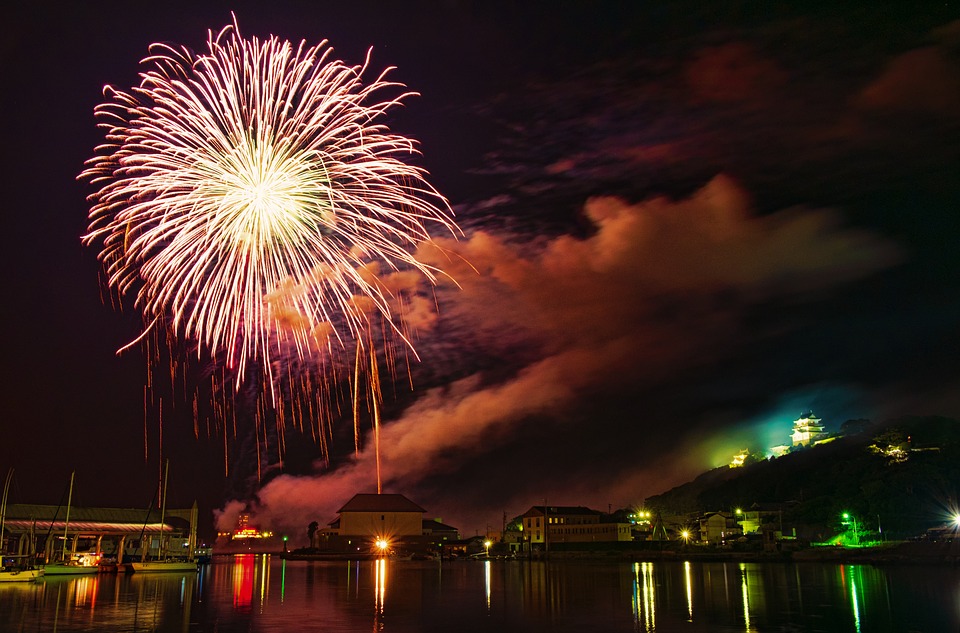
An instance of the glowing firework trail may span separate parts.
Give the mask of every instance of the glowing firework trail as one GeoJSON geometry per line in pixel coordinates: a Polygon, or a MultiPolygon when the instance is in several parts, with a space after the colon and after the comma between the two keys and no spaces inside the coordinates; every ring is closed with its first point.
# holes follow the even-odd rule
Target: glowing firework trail
{"type": "Polygon", "coordinates": [[[408,273],[433,283],[439,271],[414,259],[409,251],[430,238],[428,226],[456,231],[445,200],[426,181],[422,170],[399,159],[416,151],[412,140],[391,132],[377,121],[412,92],[381,100],[381,91],[403,87],[386,79],[387,70],[366,85],[360,81],[370,62],[351,67],[331,57],[325,41],[312,48],[273,38],[243,40],[235,23],[215,34],[210,31],[205,54],[153,44],[139,86],[127,92],[105,87],[108,101],[95,109],[107,136],[81,175],[99,188],[92,195],[86,244],[98,244],[107,282],[119,295],[132,295],[146,322],[145,334],[153,328],[165,329],[167,339],[195,344],[198,351],[223,360],[238,388],[252,365],[257,367],[275,405],[276,364],[295,358],[301,366],[321,366],[339,348],[357,346],[357,357],[375,354],[368,347],[370,325],[384,326],[407,347],[411,343],[397,311],[413,288],[408,273]]]}

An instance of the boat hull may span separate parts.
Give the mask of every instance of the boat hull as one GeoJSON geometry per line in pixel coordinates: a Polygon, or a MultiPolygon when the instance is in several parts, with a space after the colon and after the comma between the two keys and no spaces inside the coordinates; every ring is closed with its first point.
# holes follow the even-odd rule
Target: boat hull
{"type": "Polygon", "coordinates": [[[59,575],[67,575],[94,574],[100,571],[99,566],[66,565],[58,564],[49,564],[44,567],[44,576],[59,575]]]}
{"type": "Polygon", "coordinates": [[[35,581],[44,576],[44,569],[26,569],[24,570],[20,570],[0,571],[0,582],[28,582],[35,581]]]}
{"type": "Polygon", "coordinates": [[[143,562],[134,562],[126,564],[132,571],[137,573],[154,572],[178,572],[197,571],[197,566],[195,562],[189,561],[145,561],[143,562]]]}

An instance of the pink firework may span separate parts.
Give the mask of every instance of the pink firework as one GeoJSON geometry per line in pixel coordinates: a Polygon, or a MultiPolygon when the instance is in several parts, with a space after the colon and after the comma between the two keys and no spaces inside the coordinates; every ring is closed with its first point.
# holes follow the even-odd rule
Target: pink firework
{"type": "Polygon", "coordinates": [[[84,243],[98,245],[108,285],[120,295],[133,296],[148,330],[163,329],[167,339],[184,342],[223,360],[238,384],[254,363],[272,391],[278,364],[292,356],[305,366],[340,347],[369,357],[370,326],[375,320],[411,349],[400,306],[407,305],[417,283],[433,283],[440,271],[416,260],[411,251],[430,238],[429,229],[457,231],[445,200],[425,179],[425,171],[401,160],[417,151],[413,140],[390,132],[380,120],[412,92],[383,100],[382,92],[403,86],[386,80],[387,70],[370,83],[361,82],[370,62],[355,67],[331,58],[326,41],[312,47],[277,39],[242,39],[235,23],[210,34],[203,55],[157,43],[151,47],[139,85],[128,92],[106,87],[107,101],[95,109],[107,137],[80,176],[95,185],[84,243]]]}

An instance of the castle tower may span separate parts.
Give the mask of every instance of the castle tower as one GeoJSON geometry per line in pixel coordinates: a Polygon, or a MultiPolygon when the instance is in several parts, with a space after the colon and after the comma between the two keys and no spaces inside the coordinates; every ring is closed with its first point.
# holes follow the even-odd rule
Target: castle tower
{"type": "Polygon", "coordinates": [[[802,445],[807,446],[811,445],[824,435],[824,427],[821,423],[821,419],[815,416],[813,412],[809,411],[801,414],[799,418],[793,422],[792,443],[793,447],[802,445]]]}

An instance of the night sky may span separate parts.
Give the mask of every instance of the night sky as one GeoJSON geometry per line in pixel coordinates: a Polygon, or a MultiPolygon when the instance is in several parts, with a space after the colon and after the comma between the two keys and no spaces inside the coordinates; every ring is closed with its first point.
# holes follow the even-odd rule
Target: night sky
{"type": "Polygon", "coordinates": [[[251,428],[242,424],[225,445],[220,436],[195,438],[189,403],[170,401],[160,425],[144,413],[145,356],[138,348],[117,354],[143,327],[131,303],[116,311],[100,287],[96,248],[82,246],[91,187],[76,178],[102,138],[92,115],[104,85],[134,86],[149,44],[162,41],[204,49],[207,31],[228,25],[233,10],[244,35],[331,43],[336,57],[357,65],[372,46],[372,73],[396,65],[392,78],[421,94],[387,117],[392,130],[419,140],[430,182],[449,199],[464,236],[444,241],[468,264],[443,263],[457,283],[437,287],[438,320],[419,335],[412,384],[385,387],[387,415],[383,431],[384,492],[400,492],[469,535],[542,503],[618,508],[634,504],[727,461],[740,447],[758,450],[786,442],[793,418],[811,408],[833,432],[847,419],[934,414],[960,418],[960,250],[960,4],[871,2],[869,8],[805,2],[522,3],[450,1],[436,2],[35,3],[4,16],[0,46],[2,81],[4,248],[2,466],[16,468],[12,502],[57,504],[76,469],[75,504],[145,508],[157,486],[161,455],[171,460],[169,507],[199,502],[208,536],[217,511],[228,522],[248,503],[263,525],[303,535],[310,520],[329,521],[353,493],[376,491],[370,441],[354,456],[351,421],[338,421],[328,461],[309,439],[288,431],[286,463],[262,463],[259,482],[251,428]]]}

